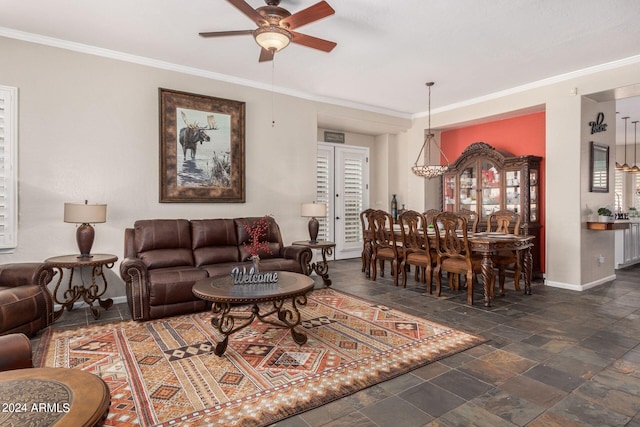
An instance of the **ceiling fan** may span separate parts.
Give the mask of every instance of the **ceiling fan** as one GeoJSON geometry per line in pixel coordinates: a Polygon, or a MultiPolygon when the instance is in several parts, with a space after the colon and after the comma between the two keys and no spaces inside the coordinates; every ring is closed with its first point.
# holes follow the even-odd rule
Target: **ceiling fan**
{"type": "Polygon", "coordinates": [[[279,7],[280,0],[265,0],[267,5],[254,9],[244,0],[226,0],[257,24],[258,28],[254,30],[246,30],[211,32],[202,32],[198,34],[203,37],[215,37],[252,34],[257,43],[262,47],[258,62],[273,61],[274,53],[286,47],[291,42],[327,52],[331,51],[337,44],[330,41],[299,33],[292,30],[331,15],[335,13],[334,9],[325,1],[321,1],[307,8],[293,14],[283,8],[279,7]]]}

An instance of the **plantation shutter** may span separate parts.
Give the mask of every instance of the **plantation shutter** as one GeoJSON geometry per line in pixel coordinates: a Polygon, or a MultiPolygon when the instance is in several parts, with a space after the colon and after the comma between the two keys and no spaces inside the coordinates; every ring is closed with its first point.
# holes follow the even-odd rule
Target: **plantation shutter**
{"type": "Polygon", "coordinates": [[[362,242],[362,230],[359,215],[364,209],[364,202],[363,198],[364,190],[364,158],[346,158],[344,165],[344,191],[345,203],[344,207],[345,229],[345,243],[351,243],[358,244],[362,242]]]}
{"type": "MultiPolygon", "coordinates": [[[[333,161],[333,151],[324,148],[318,147],[317,155],[316,184],[317,190],[316,203],[325,203],[331,209],[330,199],[332,188],[332,182],[331,182],[333,175],[331,168],[333,161]]],[[[328,220],[332,215],[328,212],[327,217],[318,218],[319,224],[318,240],[332,240],[329,229],[328,220]]]]}
{"type": "Polygon", "coordinates": [[[626,206],[624,186],[625,172],[620,171],[616,169],[614,173],[615,181],[614,187],[615,197],[615,205],[613,210],[616,211],[619,204],[624,210],[624,206],[626,206]]]}
{"type": "Polygon", "coordinates": [[[16,160],[17,144],[17,88],[0,86],[0,251],[10,251],[17,246],[17,164],[16,160]]]}

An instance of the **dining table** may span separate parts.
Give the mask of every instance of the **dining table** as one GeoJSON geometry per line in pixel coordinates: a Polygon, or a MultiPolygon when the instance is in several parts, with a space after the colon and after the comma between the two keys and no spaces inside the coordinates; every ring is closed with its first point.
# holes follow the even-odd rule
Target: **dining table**
{"type": "MultiPolygon", "coordinates": [[[[519,258],[524,281],[524,295],[531,295],[531,286],[533,263],[533,259],[531,250],[535,236],[507,234],[498,232],[468,232],[467,236],[469,244],[469,248],[471,252],[481,255],[481,274],[483,286],[484,300],[483,302],[485,307],[491,307],[491,299],[495,298],[494,289],[495,275],[494,268],[493,255],[502,252],[512,251],[519,252],[519,258]]],[[[402,232],[398,225],[394,223],[394,233],[397,242],[402,242],[402,232]]],[[[435,229],[429,229],[427,232],[429,239],[430,245],[435,246],[436,241],[435,236],[435,229]]],[[[473,292],[468,293],[467,303],[473,306],[473,292]]]]}

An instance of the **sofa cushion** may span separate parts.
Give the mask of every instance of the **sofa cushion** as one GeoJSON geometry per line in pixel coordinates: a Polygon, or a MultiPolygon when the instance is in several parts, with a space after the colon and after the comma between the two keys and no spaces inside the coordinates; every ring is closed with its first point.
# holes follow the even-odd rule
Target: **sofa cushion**
{"type": "Polygon", "coordinates": [[[235,225],[233,219],[208,219],[206,220],[191,220],[192,244],[195,266],[200,266],[210,264],[230,262],[239,262],[239,253],[235,225]]]}
{"type": "Polygon", "coordinates": [[[227,262],[229,263],[219,263],[204,265],[200,266],[200,268],[206,271],[209,277],[214,277],[219,276],[230,275],[232,269],[237,266],[238,267],[246,266],[247,270],[250,270],[252,263],[227,262]]]}
{"type": "Polygon", "coordinates": [[[173,268],[162,268],[149,270],[148,274],[149,278],[149,302],[151,306],[178,303],[197,299],[192,292],[193,285],[196,281],[207,277],[207,272],[201,269],[192,267],[177,267],[173,268]]]}
{"type": "Polygon", "coordinates": [[[138,253],[138,257],[141,258],[148,268],[162,268],[178,266],[194,266],[191,244],[191,234],[189,221],[182,219],[171,219],[169,220],[159,219],[153,220],[142,220],[136,221],[134,225],[135,243],[138,253]]]}
{"type": "MultiPolygon", "coordinates": [[[[283,243],[279,227],[274,218],[268,217],[269,224],[266,235],[261,241],[268,241],[269,252],[265,251],[260,251],[259,255],[261,259],[278,258],[282,257],[283,243]]],[[[250,217],[246,218],[238,218],[234,220],[236,226],[236,230],[238,238],[238,245],[240,253],[240,261],[247,261],[251,256],[244,246],[244,243],[249,243],[250,239],[245,226],[251,228],[255,222],[259,221],[262,217],[250,217]]]]}

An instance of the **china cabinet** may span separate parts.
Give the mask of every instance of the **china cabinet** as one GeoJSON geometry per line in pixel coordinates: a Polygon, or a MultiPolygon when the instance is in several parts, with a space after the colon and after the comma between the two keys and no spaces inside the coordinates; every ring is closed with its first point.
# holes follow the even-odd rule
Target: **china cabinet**
{"type": "Polygon", "coordinates": [[[521,215],[521,227],[520,234],[535,235],[534,260],[534,273],[539,272],[540,250],[540,163],[542,158],[538,156],[514,156],[509,153],[498,150],[483,142],[477,142],[468,146],[443,176],[441,189],[442,210],[455,212],[461,209],[467,209],[477,212],[480,216],[478,231],[486,230],[486,220],[491,213],[503,209],[515,211],[521,215]]]}

